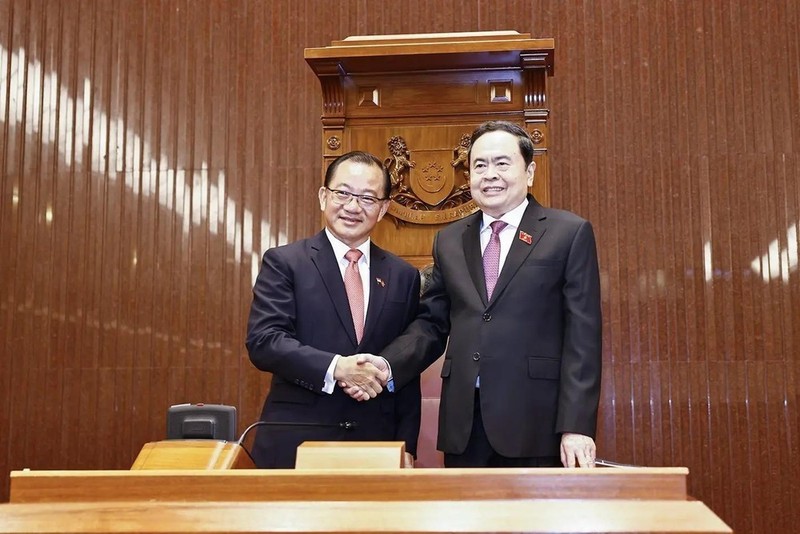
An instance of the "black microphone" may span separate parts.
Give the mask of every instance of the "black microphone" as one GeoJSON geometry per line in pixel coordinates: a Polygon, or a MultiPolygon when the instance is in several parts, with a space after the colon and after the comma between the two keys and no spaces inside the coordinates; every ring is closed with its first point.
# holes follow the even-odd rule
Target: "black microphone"
{"type": "Polygon", "coordinates": [[[261,426],[280,426],[317,427],[340,428],[347,430],[355,429],[358,425],[358,423],[354,421],[345,421],[337,423],[300,422],[261,421],[257,421],[246,428],[237,442],[237,445],[243,447],[243,443],[248,433],[254,428],[261,426]]]}

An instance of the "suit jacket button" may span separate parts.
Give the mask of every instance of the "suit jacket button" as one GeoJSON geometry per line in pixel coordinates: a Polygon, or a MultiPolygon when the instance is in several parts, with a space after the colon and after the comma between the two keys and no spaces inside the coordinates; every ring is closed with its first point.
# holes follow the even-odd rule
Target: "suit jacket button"
{"type": "Polygon", "coordinates": [[[473,360],[475,361],[479,361],[480,359],[480,354],[479,352],[475,352],[472,357],[473,360]]]}
{"type": "Polygon", "coordinates": [[[491,315],[488,313],[486,313],[482,315],[483,321],[487,322],[491,321],[491,315]]]}

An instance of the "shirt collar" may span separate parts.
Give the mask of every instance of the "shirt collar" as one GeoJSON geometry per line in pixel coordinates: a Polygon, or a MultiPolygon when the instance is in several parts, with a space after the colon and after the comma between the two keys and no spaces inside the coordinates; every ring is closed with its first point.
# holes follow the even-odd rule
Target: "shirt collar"
{"type": "Polygon", "coordinates": [[[497,219],[483,212],[482,217],[482,231],[488,228],[490,224],[496,220],[501,220],[505,222],[511,227],[518,228],[525,211],[527,208],[529,202],[526,197],[519,205],[499,218],[497,219]]]}
{"type": "MultiPolygon", "coordinates": [[[[326,235],[333,249],[334,255],[339,263],[343,260],[345,255],[351,248],[333,235],[326,226],[325,231],[326,235]]],[[[356,248],[362,252],[362,257],[360,261],[369,266],[371,243],[370,237],[367,240],[356,248]]]]}

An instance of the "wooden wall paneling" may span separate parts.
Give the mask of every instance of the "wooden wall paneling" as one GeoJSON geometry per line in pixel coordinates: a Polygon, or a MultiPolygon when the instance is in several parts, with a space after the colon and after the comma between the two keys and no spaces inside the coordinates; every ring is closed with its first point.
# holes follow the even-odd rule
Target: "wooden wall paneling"
{"type": "Polygon", "coordinates": [[[631,413],[628,418],[629,422],[629,428],[626,433],[631,446],[632,457],[641,458],[640,462],[646,465],[648,461],[647,445],[648,437],[652,431],[652,427],[649,423],[646,412],[646,408],[650,398],[649,386],[647,376],[648,362],[644,359],[637,361],[632,361],[626,368],[628,375],[626,379],[629,384],[631,413]]]}
{"type": "Polygon", "coordinates": [[[765,515],[767,511],[767,489],[763,483],[768,469],[768,458],[765,450],[759,447],[759,436],[766,435],[766,419],[767,419],[764,384],[765,379],[763,362],[755,361],[748,361],[745,368],[745,393],[747,401],[747,408],[748,422],[746,439],[748,443],[748,465],[750,469],[752,479],[750,491],[750,519],[753,531],[759,531],[768,532],[765,515]]]}
{"type": "Polygon", "coordinates": [[[206,34],[208,11],[191,9],[187,6],[181,25],[187,36],[186,41],[188,59],[186,88],[183,97],[186,105],[180,108],[185,114],[180,124],[186,129],[186,167],[187,203],[192,207],[183,216],[191,217],[186,250],[183,256],[183,271],[187,285],[186,290],[186,312],[187,326],[183,349],[185,353],[185,399],[190,402],[204,393],[203,382],[207,351],[203,344],[208,335],[206,320],[207,312],[194,314],[191,310],[207,310],[207,289],[206,281],[208,262],[207,252],[208,232],[204,222],[207,204],[205,180],[207,176],[205,157],[207,127],[203,116],[204,66],[206,62],[203,57],[206,49],[205,43],[194,38],[193,33],[206,34]]]}
{"type": "MultiPolygon", "coordinates": [[[[224,117],[225,110],[224,105],[218,107],[212,104],[217,100],[223,104],[227,90],[215,73],[214,65],[220,62],[229,63],[228,33],[219,29],[228,27],[220,24],[218,13],[210,12],[209,31],[209,44],[206,51],[207,84],[204,106],[208,131],[208,209],[207,217],[208,233],[207,261],[209,268],[204,281],[209,293],[209,307],[214,310],[222,310],[227,307],[225,302],[226,290],[227,252],[230,248],[226,241],[214,237],[221,234],[220,213],[224,213],[224,194],[220,198],[220,189],[224,190],[226,178],[223,156],[225,151],[224,144],[227,136],[224,128],[216,129],[225,121],[217,121],[218,117],[224,117]],[[220,42],[219,50],[213,45],[220,42]]],[[[235,398],[224,386],[225,369],[236,362],[223,340],[226,327],[230,328],[230,317],[225,314],[211,312],[205,318],[207,331],[213,332],[213,337],[209,341],[209,358],[205,365],[209,373],[203,398],[210,402],[220,402],[235,405],[235,398]]]]}
{"type": "Polygon", "coordinates": [[[80,368],[67,366],[63,372],[61,391],[61,398],[58,403],[60,411],[58,421],[51,426],[49,430],[52,436],[59,436],[54,441],[58,446],[52,458],[54,464],[66,469],[76,467],[79,456],[79,451],[84,444],[80,432],[80,411],[79,406],[82,385],[80,368]]]}
{"type": "MultiPolygon", "coordinates": [[[[241,187],[230,170],[235,157],[229,148],[236,145],[236,134],[231,124],[236,124],[237,109],[235,105],[239,76],[228,76],[227,67],[238,63],[235,22],[245,18],[240,9],[230,10],[212,10],[210,57],[211,74],[209,82],[212,88],[209,95],[211,150],[210,166],[211,172],[210,181],[216,185],[210,200],[212,233],[218,236],[215,240],[217,253],[211,253],[210,260],[217,268],[207,282],[212,287],[218,287],[220,300],[215,312],[209,315],[209,321],[220,326],[217,342],[220,352],[218,362],[220,378],[225,385],[225,390],[217,402],[240,406],[237,402],[238,381],[230,377],[239,367],[238,347],[226,343],[227,336],[240,324],[243,308],[239,292],[231,292],[227,288],[235,287],[243,268],[249,270],[250,261],[242,261],[238,269],[234,252],[235,246],[234,239],[228,238],[235,234],[234,210],[230,206],[229,197],[237,198],[242,207],[241,187]]],[[[254,135],[253,143],[257,146],[264,135],[254,135]]],[[[212,399],[216,391],[210,390],[208,399],[212,399]]],[[[259,64],[258,69],[266,68],[259,64]]]]}
{"type": "MultiPolygon", "coordinates": [[[[100,452],[94,447],[86,447],[87,439],[96,443],[102,443],[101,425],[96,421],[102,416],[98,407],[101,396],[100,387],[101,381],[97,369],[82,368],[80,380],[81,388],[79,398],[70,400],[69,407],[79,412],[78,425],[76,430],[68,429],[78,434],[80,442],[75,459],[76,467],[99,465],[101,459],[96,455],[100,452]]],[[[26,463],[20,467],[34,468],[47,460],[43,459],[36,459],[36,461],[26,463]]]]}
{"type": "MultiPolygon", "coordinates": [[[[11,425],[12,382],[11,384],[12,373],[10,365],[5,361],[0,361],[0,424],[5,430],[0,438],[0,473],[7,473],[11,471],[9,459],[10,445],[11,436],[8,430],[11,425]]],[[[0,315],[0,320],[5,321],[5,312],[0,315]]],[[[3,349],[5,352],[5,345],[3,349]]]]}
{"type": "MultiPolygon", "coordinates": [[[[0,203],[0,228],[4,229],[0,234],[0,251],[10,255],[12,236],[7,229],[12,228],[18,197],[16,192],[18,188],[17,181],[8,171],[7,157],[10,122],[9,106],[11,61],[9,52],[11,48],[10,39],[12,25],[11,7],[10,3],[0,3],[0,45],[3,51],[0,56],[0,119],[0,194],[3,199],[0,203]]],[[[5,473],[9,471],[10,436],[8,431],[11,421],[12,385],[12,340],[10,335],[1,335],[0,340],[0,421],[0,428],[5,429],[0,435],[0,473],[5,473]]],[[[13,292],[10,299],[7,292],[10,288],[7,280],[11,280],[12,272],[11,265],[14,261],[9,259],[0,262],[0,285],[6,298],[0,298],[0,330],[5,334],[9,332],[13,316],[11,311],[13,299],[13,292]]]]}
{"type": "Polygon", "coordinates": [[[111,462],[118,467],[123,469],[130,464],[127,455],[131,448],[133,430],[132,417],[137,407],[135,401],[139,393],[133,390],[133,372],[131,368],[119,368],[114,371],[113,382],[114,392],[110,404],[110,413],[109,420],[112,426],[111,449],[114,453],[111,462]],[[123,418],[117,414],[126,414],[123,418]]]}
{"type": "Polygon", "coordinates": [[[167,372],[165,367],[156,365],[151,368],[142,366],[134,368],[131,372],[131,410],[119,422],[130,427],[130,441],[118,450],[115,466],[120,469],[126,469],[132,465],[143,444],[152,441],[165,439],[167,435],[167,408],[171,403],[167,393],[167,372]]]}
{"type": "Polygon", "coordinates": [[[712,444],[721,440],[725,439],[724,429],[728,428],[728,414],[725,402],[729,386],[729,376],[730,362],[725,360],[711,361],[707,366],[708,380],[708,407],[707,411],[709,432],[705,462],[709,469],[709,478],[713,481],[712,490],[709,494],[709,505],[730,517],[731,511],[723,490],[727,480],[730,480],[733,473],[730,451],[714,450],[712,444]]]}
{"type": "Polygon", "coordinates": [[[669,418],[671,403],[669,376],[669,363],[662,361],[651,362],[651,385],[650,409],[653,416],[653,433],[650,444],[652,457],[648,463],[655,465],[668,465],[672,452],[669,418]]]}
{"type": "Polygon", "coordinates": [[[1,3],[0,7],[4,12],[2,28],[3,34],[2,45],[4,49],[3,82],[3,121],[2,154],[3,158],[2,173],[4,200],[2,204],[2,242],[8,258],[0,263],[3,274],[3,292],[4,298],[3,315],[4,336],[0,337],[3,341],[4,353],[3,378],[10,387],[3,418],[6,432],[0,433],[2,467],[9,469],[13,465],[14,455],[20,454],[10,446],[17,439],[24,438],[24,428],[20,424],[19,412],[24,410],[25,390],[17,391],[18,385],[27,383],[26,368],[16,356],[19,352],[22,333],[22,324],[15,329],[16,310],[23,288],[10,283],[20,270],[18,255],[22,192],[21,171],[17,165],[19,151],[22,147],[17,125],[21,109],[16,103],[22,103],[20,78],[23,74],[19,66],[24,63],[14,51],[20,40],[19,31],[20,7],[1,3]],[[11,108],[12,101],[16,104],[11,108]]]}
{"type": "Polygon", "coordinates": [[[116,425],[118,418],[116,414],[114,403],[115,383],[115,369],[111,367],[100,367],[93,373],[96,378],[96,394],[93,399],[94,404],[90,409],[91,416],[89,416],[91,423],[86,432],[87,436],[96,435],[96,442],[104,446],[88,447],[85,456],[89,464],[97,462],[101,465],[117,466],[119,454],[114,446],[114,441],[117,430],[116,425]]]}
{"type": "MultiPolygon", "coordinates": [[[[41,400],[42,405],[40,413],[34,420],[36,425],[44,429],[51,429],[58,428],[62,410],[61,393],[64,371],[60,368],[44,368],[39,371],[37,382],[42,389],[41,400]]],[[[60,455],[60,439],[45,438],[36,441],[33,448],[37,457],[56,458],[60,455]]]]}
{"type": "MultiPolygon", "coordinates": [[[[90,252],[94,255],[100,252],[102,260],[102,276],[105,282],[100,300],[102,319],[104,326],[99,361],[99,369],[101,380],[101,396],[98,402],[99,423],[106,439],[113,441],[121,430],[117,427],[114,409],[119,389],[128,386],[120,383],[116,371],[132,367],[136,360],[137,330],[136,311],[146,307],[139,282],[142,270],[150,259],[141,254],[143,225],[152,217],[142,217],[142,211],[146,203],[146,187],[143,177],[147,135],[143,126],[148,109],[145,105],[145,55],[143,51],[145,39],[148,32],[143,10],[128,8],[119,32],[112,32],[120,41],[119,62],[114,65],[121,70],[111,75],[121,80],[119,101],[112,103],[111,115],[122,117],[125,128],[123,135],[124,163],[118,181],[112,185],[104,174],[97,173],[87,177],[103,196],[107,211],[105,223],[102,227],[103,246],[90,252]]],[[[94,94],[100,74],[95,66],[104,63],[98,59],[104,54],[102,32],[97,31],[89,33],[95,38],[91,44],[93,55],[85,64],[92,69],[86,74],[94,94]]],[[[86,103],[89,107],[87,114],[102,109],[101,103],[93,98],[86,103]]],[[[99,20],[98,4],[91,5],[96,11],[95,20],[99,20]]],[[[103,459],[112,463],[115,459],[109,455],[103,459]]]]}
{"type": "Polygon", "coordinates": [[[732,475],[725,485],[725,500],[731,503],[741,503],[741,505],[732,507],[727,517],[741,529],[747,531],[753,531],[749,521],[752,514],[749,502],[745,502],[749,493],[749,480],[742,477],[735,476],[736,473],[751,471],[748,456],[747,440],[740,438],[747,435],[748,420],[747,405],[743,402],[746,384],[746,361],[740,360],[731,362],[728,375],[728,388],[726,401],[727,421],[724,427],[727,431],[727,435],[723,434],[722,439],[727,439],[731,436],[740,436],[738,442],[729,448],[726,454],[719,454],[715,460],[729,463],[732,475]]]}
{"type": "Polygon", "coordinates": [[[800,139],[800,39],[795,31],[800,15],[796,2],[650,3],[610,0],[587,4],[519,1],[450,3],[423,0],[402,6],[396,2],[215,2],[200,10],[187,2],[9,0],[0,4],[0,419],[0,473],[23,467],[125,467],[143,442],[162,438],[167,404],[216,396],[238,405],[242,427],[257,418],[270,377],[251,368],[243,344],[253,276],[265,248],[314,233],[321,225],[314,198],[319,185],[320,89],[301,52],[349,35],[514,29],[556,39],[558,68],[549,83],[551,116],[548,131],[552,205],[576,211],[592,220],[598,239],[603,288],[605,364],[599,441],[601,456],[632,463],[689,466],[692,492],[740,532],[781,532],[800,521],[800,470],[790,459],[798,454],[800,284],[796,259],[800,198],[796,140],[800,139]]]}
{"type": "MultiPolygon", "coordinates": [[[[770,407],[781,407],[787,397],[790,373],[782,358],[777,361],[766,361],[765,366],[765,404],[767,405],[766,430],[767,435],[774,437],[767,442],[766,453],[770,463],[764,471],[764,483],[769,492],[767,513],[770,520],[769,528],[777,532],[787,532],[795,528],[793,523],[787,522],[787,516],[781,512],[781,503],[791,500],[791,480],[781,475],[782,466],[793,466],[792,454],[797,448],[784,445],[791,442],[791,421],[787,420],[785,411],[770,407]]],[[[789,472],[794,468],[789,467],[789,472]]]]}

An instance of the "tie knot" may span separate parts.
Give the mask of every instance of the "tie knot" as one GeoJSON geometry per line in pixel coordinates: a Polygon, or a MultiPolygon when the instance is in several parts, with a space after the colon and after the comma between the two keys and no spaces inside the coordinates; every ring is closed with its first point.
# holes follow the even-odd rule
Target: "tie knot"
{"type": "Polygon", "coordinates": [[[497,220],[490,223],[490,226],[493,234],[497,235],[509,224],[501,220],[497,220]]]}
{"type": "Polygon", "coordinates": [[[351,249],[345,254],[345,257],[349,262],[353,263],[357,263],[361,257],[363,255],[361,251],[356,249],[351,249]]]}

